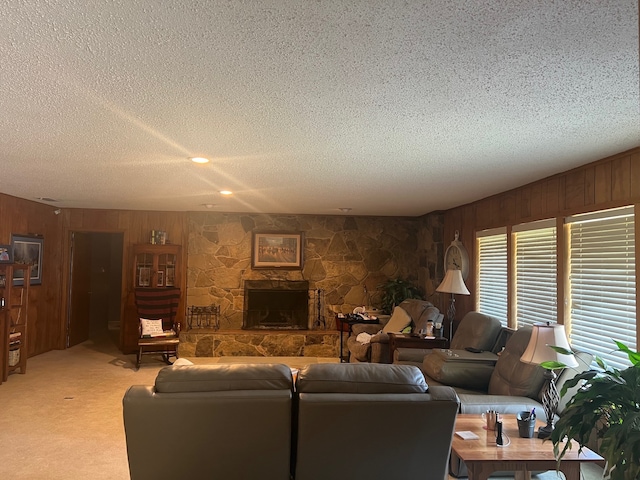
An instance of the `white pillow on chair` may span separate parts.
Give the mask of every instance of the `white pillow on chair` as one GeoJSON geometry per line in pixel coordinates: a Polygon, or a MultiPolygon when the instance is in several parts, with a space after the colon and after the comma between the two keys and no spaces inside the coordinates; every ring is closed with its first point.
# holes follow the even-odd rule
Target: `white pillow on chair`
{"type": "Polygon", "coordinates": [[[142,331],[142,337],[154,337],[165,336],[165,332],[163,330],[162,319],[148,319],[140,318],[141,327],[142,331]]]}

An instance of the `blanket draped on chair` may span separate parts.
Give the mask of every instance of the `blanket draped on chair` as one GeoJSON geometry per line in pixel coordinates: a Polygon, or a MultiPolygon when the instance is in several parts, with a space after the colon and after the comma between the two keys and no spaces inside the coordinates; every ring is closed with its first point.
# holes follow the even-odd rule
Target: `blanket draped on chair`
{"type": "Polygon", "coordinates": [[[179,304],[180,296],[180,288],[139,288],[135,290],[135,299],[139,317],[150,319],[163,319],[163,329],[166,330],[172,329],[179,304]]]}

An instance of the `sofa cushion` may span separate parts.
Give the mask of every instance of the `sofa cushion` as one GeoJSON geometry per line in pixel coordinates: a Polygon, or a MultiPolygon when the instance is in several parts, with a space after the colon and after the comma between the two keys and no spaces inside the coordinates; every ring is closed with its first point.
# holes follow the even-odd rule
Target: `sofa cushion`
{"type": "Polygon", "coordinates": [[[396,306],[390,319],[388,323],[384,327],[382,331],[386,333],[389,332],[400,332],[411,323],[412,319],[410,315],[400,306],[396,306]]]}
{"type": "Polygon", "coordinates": [[[242,390],[281,390],[286,389],[293,390],[293,380],[291,370],[288,366],[281,364],[240,364],[238,365],[186,365],[165,367],[159,371],[155,381],[155,390],[160,393],[195,392],[229,391],[242,390]]]}
{"type": "Polygon", "coordinates": [[[426,393],[428,388],[422,373],[417,367],[405,365],[373,364],[312,364],[304,367],[298,373],[295,390],[299,393],[357,393],[361,394],[382,393],[426,393]]]}
{"type": "Polygon", "coordinates": [[[544,369],[537,365],[532,365],[521,362],[520,358],[528,345],[532,330],[532,326],[526,326],[518,329],[508,341],[496,364],[489,383],[488,393],[494,395],[524,396],[539,400],[539,394],[544,382],[544,369]]]}

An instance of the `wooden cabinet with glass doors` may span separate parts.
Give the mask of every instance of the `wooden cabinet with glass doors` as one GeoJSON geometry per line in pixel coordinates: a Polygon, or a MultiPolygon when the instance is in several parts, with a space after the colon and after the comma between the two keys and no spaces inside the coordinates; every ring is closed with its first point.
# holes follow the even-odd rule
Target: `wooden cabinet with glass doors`
{"type": "Polygon", "coordinates": [[[159,288],[163,287],[178,288],[180,276],[180,265],[181,245],[168,245],[138,244],[133,247],[134,258],[133,279],[133,288],[159,288]]]}
{"type": "MultiPolygon", "coordinates": [[[[131,289],[126,301],[125,308],[121,347],[124,353],[134,353],[137,349],[139,334],[139,316],[135,300],[135,291],[140,289],[153,288],[181,288],[182,253],[180,245],[170,244],[148,244],[136,244],[132,246],[131,271],[131,289]]],[[[182,318],[180,310],[177,317],[182,318]]]]}

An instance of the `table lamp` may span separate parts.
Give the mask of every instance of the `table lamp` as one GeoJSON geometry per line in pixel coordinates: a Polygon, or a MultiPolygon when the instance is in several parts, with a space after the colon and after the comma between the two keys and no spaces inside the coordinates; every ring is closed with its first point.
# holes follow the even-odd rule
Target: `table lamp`
{"type": "Polygon", "coordinates": [[[448,269],[443,280],[436,290],[438,292],[451,294],[451,298],[449,308],[447,313],[449,324],[450,333],[449,338],[449,343],[452,340],[453,324],[455,317],[455,294],[470,295],[470,293],[463,280],[461,270],[455,269],[448,269]]]}
{"type": "Polygon", "coordinates": [[[578,366],[578,362],[572,354],[566,355],[555,350],[550,346],[560,347],[566,351],[571,350],[563,325],[556,324],[552,325],[548,321],[546,324],[534,324],[529,344],[521,357],[521,362],[538,365],[548,361],[547,365],[542,365],[545,370],[546,385],[543,389],[542,398],[543,407],[547,420],[546,426],[540,427],[538,433],[538,438],[548,438],[552,433],[554,426],[554,419],[560,398],[556,385],[556,378],[555,369],[578,366]]]}

